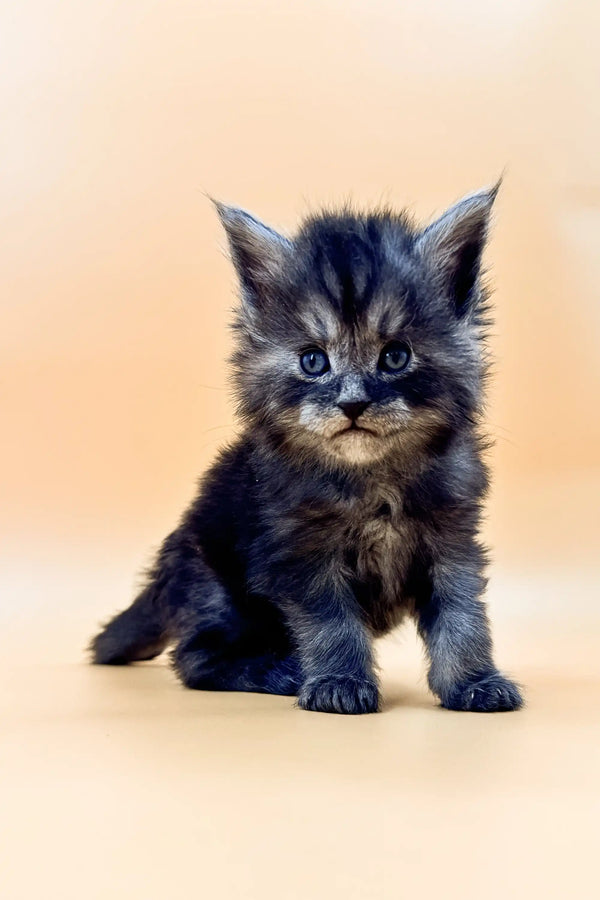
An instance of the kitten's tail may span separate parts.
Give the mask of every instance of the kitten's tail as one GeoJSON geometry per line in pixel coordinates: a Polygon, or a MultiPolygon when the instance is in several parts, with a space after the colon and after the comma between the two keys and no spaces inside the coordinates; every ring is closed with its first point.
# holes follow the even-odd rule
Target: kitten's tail
{"type": "Polygon", "coordinates": [[[91,642],[90,649],[93,664],[124,665],[132,662],[152,659],[160,654],[166,647],[169,642],[169,633],[165,619],[161,611],[161,599],[158,586],[154,581],[138,597],[130,607],[115,616],[91,642]]]}

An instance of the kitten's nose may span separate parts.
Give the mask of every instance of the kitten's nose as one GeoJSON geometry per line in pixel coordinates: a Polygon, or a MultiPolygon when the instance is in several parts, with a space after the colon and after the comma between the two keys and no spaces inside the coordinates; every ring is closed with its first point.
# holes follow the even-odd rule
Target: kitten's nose
{"type": "Polygon", "coordinates": [[[370,401],[344,401],[337,404],[347,417],[353,421],[359,418],[360,416],[370,404],[370,401]]]}

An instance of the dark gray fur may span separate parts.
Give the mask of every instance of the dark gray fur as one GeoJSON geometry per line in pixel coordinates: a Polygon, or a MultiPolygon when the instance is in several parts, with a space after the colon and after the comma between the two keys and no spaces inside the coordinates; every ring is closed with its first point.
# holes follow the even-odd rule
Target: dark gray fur
{"type": "Polygon", "coordinates": [[[429,685],[447,709],[488,711],[517,709],[523,703],[517,687],[494,666],[488,620],[483,602],[485,555],[478,538],[482,502],[488,486],[480,429],[487,301],[481,282],[481,260],[496,188],[466,197],[425,229],[387,210],[364,214],[346,210],[310,216],[292,238],[283,237],[244,211],[217,204],[241,284],[233,368],[243,432],[222,454],[201,482],[200,491],[177,528],[165,541],[143,591],[130,608],[114,618],[91,644],[96,663],[120,664],[153,657],[173,642],[173,665],[184,683],[192,688],[297,694],[301,708],[342,713],[372,712],[380,708],[372,640],[398,625],[406,615],[414,617],[430,658],[429,685]],[[329,368],[316,377],[302,370],[299,358],[312,347],[327,354],[329,368]],[[389,371],[382,362],[386,349],[399,340],[408,360],[403,371],[389,371]]]}

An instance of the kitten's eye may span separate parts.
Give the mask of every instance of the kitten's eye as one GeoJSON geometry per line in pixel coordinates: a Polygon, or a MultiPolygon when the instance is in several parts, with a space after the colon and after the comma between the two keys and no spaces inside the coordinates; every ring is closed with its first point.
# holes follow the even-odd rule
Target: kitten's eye
{"type": "Polygon", "coordinates": [[[314,377],[323,375],[329,370],[330,366],[328,358],[324,351],[317,348],[311,348],[303,353],[300,358],[300,364],[303,371],[307,374],[314,377]]]}
{"type": "Polygon", "coordinates": [[[405,369],[409,362],[411,353],[410,348],[405,342],[395,341],[386,345],[381,352],[378,363],[379,369],[385,372],[392,373],[396,373],[405,369]]]}

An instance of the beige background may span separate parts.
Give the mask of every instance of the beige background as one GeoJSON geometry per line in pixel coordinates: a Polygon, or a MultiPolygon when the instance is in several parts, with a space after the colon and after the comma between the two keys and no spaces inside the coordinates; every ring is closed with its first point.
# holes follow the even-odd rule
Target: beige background
{"type": "Polygon", "coordinates": [[[441,883],[449,896],[592,896],[590,845],[599,780],[591,755],[599,730],[590,717],[597,701],[599,448],[600,218],[599,5],[585,0],[420,0],[367,0],[107,2],[27,0],[2,7],[0,25],[0,309],[2,706],[5,717],[5,897],[106,897],[201,893],[218,897],[398,897],[418,884],[426,897],[441,883]],[[99,619],[129,602],[138,573],[191,496],[196,478],[234,429],[225,381],[233,275],[221,251],[224,239],[204,192],[248,208],[282,229],[322,202],[393,203],[428,219],[462,194],[496,180],[505,174],[488,261],[496,289],[495,378],[489,398],[495,480],[486,529],[495,559],[489,596],[501,661],[528,685],[529,709],[515,717],[465,717],[439,712],[424,688],[419,652],[410,634],[382,649],[386,714],[357,721],[297,713],[286,699],[183,693],[160,664],[110,672],[83,667],[82,648],[99,619]]]}

